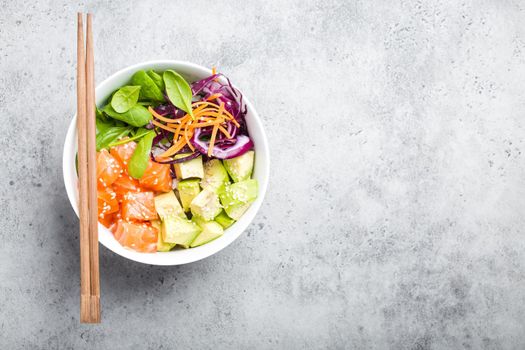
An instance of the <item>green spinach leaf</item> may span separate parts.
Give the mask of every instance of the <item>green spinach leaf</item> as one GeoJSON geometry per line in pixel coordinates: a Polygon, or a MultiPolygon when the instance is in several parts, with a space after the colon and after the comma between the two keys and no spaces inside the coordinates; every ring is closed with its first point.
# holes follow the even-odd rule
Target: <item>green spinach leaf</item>
{"type": "Polygon", "coordinates": [[[104,121],[107,121],[107,118],[101,110],[96,106],[95,108],[96,112],[96,118],[104,121]]]}
{"type": "Polygon", "coordinates": [[[163,79],[165,84],[166,90],[167,95],[170,101],[177,107],[185,111],[193,117],[192,108],[191,106],[192,102],[192,91],[189,85],[182,76],[172,70],[166,70],[163,75],[163,79]]]}
{"type": "Polygon", "coordinates": [[[150,130],[142,137],[138,143],[136,148],[128,164],[128,171],[131,176],[137,179],[139,179],[143,176],[148,164],[150,157],[150,153],[152,145],[153,138],[155,137],[155,132],[152,130],[150,130]]]}
{"type": "Polygon", "coordinates": [[[96,119],[96,124],[97,134],[105,132],[108,129],[113,126],[114,126],[114,123],[106,117],[104,118],[106,119],[102,119],[98,117],[96,119]]]}
{"type": "Polygon", "coordinates": [[[112,143],[129,134],[133,128],[129,126],[125,127],[121,126],[113,126],[106,129],[103,132],[99,132],[96,137],[96,147],[97,151],[101,150],[101,149],[110,147],[111,143],[112,143]]]}
{"type": "Polygon", "coordinates": [[[128,138],[121,140],[117,140],[113,142],[108,145],[109,147],[113,147],[118,145],[125,144],[125,143],[139,139],[148,133],[151,130],[149,130],[145,128],[138,128],[140,129],[136,129],[136,131],[131,131],[132,136],[128,138]]]}
{"type": "Polygon", "coordinates": [[[162,92],[160,89],[150,76],[144,71],[140,70],[133,75],[131,80],[132,84],[140,86],[140,91],[139,98],[142,100],[149,100],[164,101],[164,97],[162,92]]]}
{"type": "Polygon", "coordinates": [[[138,101],[141,88],[141,86],[124,86],[117,91],[111,98],[111,105],[114,110],[118,113],[124,113],[131,109],[138,101]]]}
{"type": "Polygon", "coordinates": [[[147,72],[148,76],[152,79],[162,92],[165,88],[164,80],[163,82],[162,76],[153,70],[148,70],[147,72]]]}
{"type": "Polygon", "coordinates": [[[152,101],[140,101],[136,103],[139,104],[143,106],[156,106],[157,104],[156,102],[152,101]]]}
{"type": "Polygon", "coordinates": [[[147,124],[152,118],[151,114],[146,107],[141,105],[137,104],[125,113],[117,113],[112,107],[110,103],[103,108],[103,112],[112,118],[118,120],[122,121],[130,125],[137,127],[141,127],[147,124]]]}

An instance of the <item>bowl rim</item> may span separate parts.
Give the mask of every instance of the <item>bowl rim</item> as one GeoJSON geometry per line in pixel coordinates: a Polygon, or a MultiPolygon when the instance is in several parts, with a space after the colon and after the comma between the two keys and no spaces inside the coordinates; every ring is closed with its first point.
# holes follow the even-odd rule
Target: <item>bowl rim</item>
{"type": "MultiPolygon", "coordinates": [[[[259,184],[259,192],[256,200],[241,218],[225,231],[224,235],[218,239],[199,247],[168,252],[141,253],[127,249],[120,245],[113,237],[109,230],[99,223],[99,238],[99,242],[108,249],[119,255],[131,260],[146,264],[166,266],[171,265],[180,265],[202,260],[224,249],[240,236],[252,222],[261,206],[267,190],[269,179],[270,158],[268,141],[262,121],[250,100],[243,93],[243,101],[248,109],[250,117],[250,124],[254,123],[258,134],[259,141],[256,145],[258,154],[262,153],[259,157],[263,156],[262,169],[256,169],[261,174],[258,178],[259,184]],[[112,236],[100,233],[104,231],[112,236]]],[[[158,66],[175,69],[182,67],[198,75],[206,76],[212,74],[212,70],[192,62],[177,60],[151,60],[125,67],[110,75],[96,86],[96,92],[107,88],[115,89],[117,84],[111,82],[140,69],[154,69],[158,66]]],[[[78,218],[78,204],[76,200],[78,191],[75,184],[76,178],[70,174],[74,173],[74,158],[76,154],[76,112],[69,124],[64,143],[63,154],[63,178],[68,198],[73,209],[78,218]]],[[[97,99],[97,104],[103,100],[97,99]]],[[[232,85],[238,89],[236,85],[232,85]]]]}

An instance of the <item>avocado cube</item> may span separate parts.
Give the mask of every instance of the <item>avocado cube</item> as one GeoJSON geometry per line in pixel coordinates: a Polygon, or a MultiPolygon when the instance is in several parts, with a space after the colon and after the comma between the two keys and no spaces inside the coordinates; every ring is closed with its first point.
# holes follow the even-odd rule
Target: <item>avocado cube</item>
{"type": "Polygon", "coordinates": [[[221,236],[225,232],[222,226],[216,222],[212,221],[204,221],[197,218],[196,223],[201,227],[202,231],[194,240],[190,245],[190,247],[196,247],[207,243],[221,236]]]}
{"type": "Polygon", "coordinates": [[[191,212],[194,216],[198,216],[206,221],[210,221],[214,219],[220,212],[222,208],[219,200],[219,196],[214,192],[208,189],[204,189],[193,199],[190,205],[191,212]]]}
{"type": "Polygon", "coordinates": [[[171,216],[164,219],[162,223],[162,234],[164,242],[175,244],[179,244],[185,248],[188,248],[191,243],[195,238],[202,230],[198,225],[191,221],[187,219],[175,216],[171,216]]]}
{"type": "Polygon", "coordinates": [[[231,159],[225,159],[223,162],[225,168],[234,182],[238,182],[248,180],[251,176],[253,170],[254,164],[254,157],[255,153],[252,149],[242,155],[231,159]]]}
{"type": "Polygon", "coordinates": [[[173,191],[172,191],[158,195],[154,198],[155,206],[157,213],[163,221],[166,217],[173,216],[177,216],[182,218],[186,218],[183,210],[180,204],[173,191]]]}
{"type": "Polygon", "coordinates": [[[171,250],[172,248],[176,246],[176,244],[164,242],[163,238],[162,237],[162,229],[161,222],[158,220],[155,220],[151,221],[152,226],[157,229],[158,233],[157,251],[162,252],[167,252],[171,250]]]}
{"type": "MultiPolygon", "coordinates": [[[[174,164],[175,173],[178,179],[199,178],[203,179],[204,173],[202,161],[202,156],[197,157],[191,160],[180,163],[174,164]]],[[[178,159],[186,157],[191,154],[179,154],[174,156],[174,159],[178,159]]]]}
{"type": "Polygon", "coordinates": [[[216,192],[221,191],[225,184],[229,183],[229,177],[227,172],[221,161],[218,159],[214,159],[207,161],[204,165],[204,176],[201,182],[201,187],[204,189],[208,188],[209,189],[216,192]]]}
{"type": "Polygon", "coordinates": [[[235,221],[235,220],[229,217],[223,209],[214,219],[217,223],[218,223],[225,229],[231,226],[235,221]]]}
{"type": "Polygon", "coordinates": [[[225,186],[224,190],[220,194],[220,200],[226,214],[231,218],[237,220],[243,215],[253,201],[257,198],[258,190],[258,182],[254,179],[250,179],[225,186]]]}
{"type": "Polygon", "coordinates": [[[190,205],[193,199],[198,195],[200,191],[199,180],[197,179],[186,179],[188,180],[183,180],[179,182],[177,186],[179,194],[180,199],[182,203],[182,207],[186,213],[190,210],[190,205]]]}

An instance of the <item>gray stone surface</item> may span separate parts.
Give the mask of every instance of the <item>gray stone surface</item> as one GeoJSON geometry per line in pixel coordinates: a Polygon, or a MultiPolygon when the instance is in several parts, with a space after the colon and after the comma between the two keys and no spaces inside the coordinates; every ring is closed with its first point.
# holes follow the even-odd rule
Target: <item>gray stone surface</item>
{"type": "Polygon", "coordinates": [[[226,1],[98,1],[87,4],[67,1],[0,1],[0,116],[2,122],[0,184],[0,349],[236,349],[241,348],[322,349],[525,349],[525,249],[524,228],[525,188],[524,144],[525,102],[525,21],[523,1],[226,1]],[[128,261],[101,247],[102,325],[79,325],[78,221],[71,209],[62,183],[61,154],[66,128],[75,109],[75,11],[87,9],[95,12],[96,74],[98,81],[128,65],[155,58],[183,59],[209,66],[215,65],[234,80],[254,102],[264,121],[271,144],[271,181],[265,204],[245,235],[219,254],[200,262],[181,267],[154,267],[128,261]]]}

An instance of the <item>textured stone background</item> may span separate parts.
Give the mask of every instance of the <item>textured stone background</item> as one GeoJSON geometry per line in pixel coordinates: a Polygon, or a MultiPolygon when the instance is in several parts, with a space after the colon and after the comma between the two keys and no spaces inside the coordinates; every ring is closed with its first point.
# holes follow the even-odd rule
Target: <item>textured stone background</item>
{"type": "Polygon", "coordinates": [[[2,122],[0,184],[0,348],[5,349],[204,349],[269,348],[448,349],[525,349],[525,257],[524,222],[525,194],[524,138],[525,94],[525,5],[519,1],[251,1],[95,1],[88,4],[65,1],[0,1],[0,116],[2,122]],[[122,67],[150,59],[170,58],[217,66],[234,80],[254,102],[263,119],[271,143],[272,175],[266,202],[246,234],[218,255],[184,267],[154,267],[127,261],[101,247],[103,323],[97,326],[79,325],[78,222],[68,202],[62,182],[61,159],[63,139],[75,107],[75,12],[86,9],[95,12],[96,70],[98,82],[122,67]]]}

